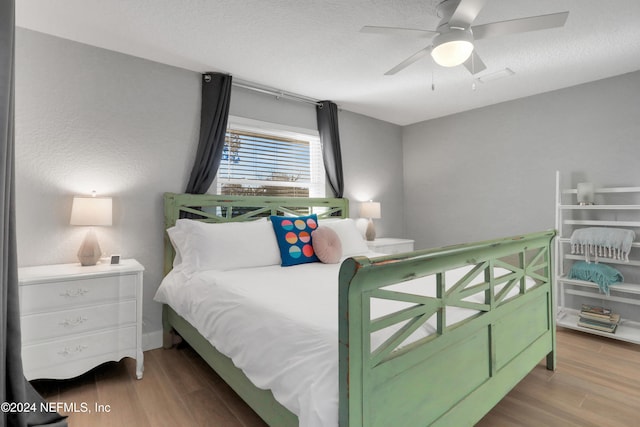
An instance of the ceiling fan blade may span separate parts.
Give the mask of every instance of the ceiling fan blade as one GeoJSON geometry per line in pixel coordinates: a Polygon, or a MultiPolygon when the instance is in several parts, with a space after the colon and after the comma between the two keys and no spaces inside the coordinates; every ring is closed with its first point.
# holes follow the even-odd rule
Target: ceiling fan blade
{"type": "Polygon", "coordinates": [[[430,37],[434,36],[438,32],[427,30],[408,28],[395,27],[373,26],[365,26],[360,29],[361,33],[381,34],[392,35],[404,35],[420,37],[430,37]]]}
{"type": "Polygon", "coordinates": [[[471,27],[473,34],[475,40],[498,36],[546,29],[564,26],[568,16],[569,11],[557,13],[517,19],[497,22],[480,25],[471,27]]]}
{"type": "Polygon", "coordinates": [[[448,27],[453,27],[468,28],[477,16],[488,0],[460,0],[460,1],[448,22],[448,27]]]}
{"type": "Polygon", "coordinates": [[[391,69],[384,74],[386,75],[393,75],[419,60],[430,53],[432,47],[431,45],[419,51],[391,69]]]}
{"type": "Polygon", "coordinates": [[[487,68],[485,64],[478,55],[475,50],[474,50],[469,58],[463,64],[472,75],[476,74],[483,71],[487,68]]]}

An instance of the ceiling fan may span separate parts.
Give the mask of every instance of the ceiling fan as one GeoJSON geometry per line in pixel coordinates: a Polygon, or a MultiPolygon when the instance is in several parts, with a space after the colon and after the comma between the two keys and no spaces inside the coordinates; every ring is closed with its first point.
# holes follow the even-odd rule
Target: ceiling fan
{"type": "Polygon", "coordinates": [[[423,37],[433,37],[432,44],[420,50],[385,73],[385,75],[393,75],[424,57],[430,53],[436,63],[442,66],[451,67],[463,64],[473,75],[486,69],[486,65],[480,58],[474,48],[474,41],[491,37],[558,27],[562,27],[566,22],[569,12],[563,12],[522,18],[479,25],[471,25],[488,0],[443,0],[437,7],[438,15],[442,18],[435,31],[407,28],[376,26],[365,26],[360,31],[364,33],[395,34],[406,34],[423,37]]]}

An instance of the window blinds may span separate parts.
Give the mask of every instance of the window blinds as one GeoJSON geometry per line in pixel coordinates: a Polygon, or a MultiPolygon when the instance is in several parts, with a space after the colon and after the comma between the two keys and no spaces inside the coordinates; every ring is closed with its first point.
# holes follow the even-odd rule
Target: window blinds
{"type": "Polygon", "coordinates": [[[218,173],[218,182],[219,194],[228,195],[262,195],[286,197],[324,197],[324,173],[319,140],[307,140],[287,138],[245,131],[229,130],[226,135],[225,145],[218,173]]]}

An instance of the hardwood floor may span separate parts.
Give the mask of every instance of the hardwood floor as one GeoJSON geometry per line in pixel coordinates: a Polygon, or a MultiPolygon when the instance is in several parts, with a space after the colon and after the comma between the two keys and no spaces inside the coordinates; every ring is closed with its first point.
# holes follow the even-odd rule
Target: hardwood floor
{"type": "MultiPolygon", "coordinates": [[[[49,401],[80,405],[83,401],[91,412],[60,411],[68,414],[70,427],[137,426],[155,426],[261,427],[266,425],[208,366],[193,350],[186,347],[168,350],[159,349],[145,352],[145,368],[143,380],[135,380],[135,362],[129,358],[117,363],[107,363],[75,379],[62,381],[34,381],[35,388],[49,401]],[[96,412],[96,405],[103,405],[104,412],[96,412]]],[[[623,427],[640,425],[640,415],[637,409],[640,405],[640,346],[582,333],[561,329],[557,333],[558,349],[556,372],[547,371],[542,362],[526,377],[489,413],[478,423],[478,427],[544,426],[573,427],[623,427]]]]}

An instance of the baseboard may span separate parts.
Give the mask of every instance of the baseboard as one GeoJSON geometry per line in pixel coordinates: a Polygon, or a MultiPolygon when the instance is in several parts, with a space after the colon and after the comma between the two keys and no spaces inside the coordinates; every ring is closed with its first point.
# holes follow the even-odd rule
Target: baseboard
{"type": "Polygon", "coordinates": [[[143,351],[153,350],[154,349],[161,348],[163,345],[163,330],[158,330],[160,331],[155,331],[147,333],[143,333],[142,338],[142,347],[143,351]]]}

